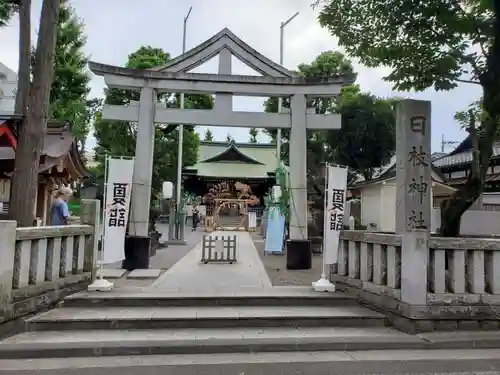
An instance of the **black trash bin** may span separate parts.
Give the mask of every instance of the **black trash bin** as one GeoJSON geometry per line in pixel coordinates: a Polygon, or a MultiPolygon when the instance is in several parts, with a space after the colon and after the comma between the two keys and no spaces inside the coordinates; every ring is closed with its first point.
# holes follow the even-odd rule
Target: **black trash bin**
{"type": "Polygon", "coordinates": [[[312,264],[311,241],[309,240],[287,240],[287,249],[286,253],[287,269],[290,270],[304,270],[312,268],[312,264]]]}
{"type": "Polygon", "coordinates": [[[132,271],[136,269],[148,269],[149,267],[150,250],[151,242],[151,237],[135,236],[126,236],[125,241],[124,252],[125,258],[122,263],[122,268],[128,271],[132,271]]]}

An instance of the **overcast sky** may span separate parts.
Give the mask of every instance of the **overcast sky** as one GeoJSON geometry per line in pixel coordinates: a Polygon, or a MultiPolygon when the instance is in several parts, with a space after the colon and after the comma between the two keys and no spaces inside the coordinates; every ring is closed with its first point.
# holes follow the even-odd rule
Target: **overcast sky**
{"type": "MultiPolygon", "coordinates": [[[[193,9],[188,22],[187,49],[198,45],[226,27],[257,50],[275,61],[279,61],[279,24],[299,10],[300,15],[285,28],[285,68],[294,69],[300,63],[310,63],[320,52],[328,50],[338,50],[336,39],[318,25],[316,18],[317,13],[309,7],[311,0],[254,0],[250,1],[214,0],[73,0],[72,5],[85,24],[88,38],[85,50],[93,61],[121,66],[126,62],[128,54],[145,45],[162,48],[174,57],[182,53],[182,34],[183,18],[192,5],[193,9]]],[[[439,151],[442,134],[449,140],[460,141],[466,136],[453,119],[454,112],[465,108],[480,95],[478,88],[465,84],[451,92],[396,93],[391,90],[391,85],[381,81],[387,70],[365,68],[354,61],[358,77],[357,83],[365,90],[380,96],[404,96],[432,101],[432,139],[433,151],[439,151]]],[[[18,52],[18,20],[13,20],[10,26],[0,29],[0,61],[11,68],[17,70],[18,52]]],[[[238,98],[234,99],[233,109],[247,111],[262,111],[263,98],[238,98]]],[[[248,141],[248,129],[226,128],[212,128],[216,140],[224,140],[228,131],[238,141],[248,141]]],[[[99,77],[93,77],[91,96],[103,96],[104,81],[99,77]]],[[[33,0],[33,34],[35,38],[42,0],[33,0]]],[[[233,61],[234,74],[257,74],[238,61],[233,61]]],[[[194,72],[217,73],[217,63],[216,58],[194,72]]],[[[90,146],[96,142],[91,139],[90,146]]],[[[266,136],[259,139],[264,142],[266,136]]]]}

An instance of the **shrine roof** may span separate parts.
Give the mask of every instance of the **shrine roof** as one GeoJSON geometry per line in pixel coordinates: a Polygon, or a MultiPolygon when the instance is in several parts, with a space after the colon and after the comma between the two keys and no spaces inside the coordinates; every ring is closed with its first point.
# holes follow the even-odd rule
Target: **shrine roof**
{"type": "MultiPolygon", "coordinates": [[[[74,177],[83,177],[90,174],[86,167],[78,149],[76,140],[72,132],[69,124],[57,122],[49,122],[47,125],[47,130],[44,137],[41,155],[44,156],[43,161],[40,166],[39,173],[43,172],[58,164],[61,159],[67,157],[70,159],[75,171],[81,176],[74,177]]],[[[0,146],[0,162],[11,161],[15,159],[15,151],[12,145],[2,142],[0,146]]],[[[0,122],[0,128],[9,126],[7,121],[0,122]]],[[[17,140],[17,135],[15,131],[14,135],[17,140]]]]}
{"type": "Polygon", "coordinates": [[[277,165],[276,150],[276,145],[272,144],[258,144],[246,143],[224,142],[216,142],[202,141],[200,144],[197,164],[193,166],[185,168],[186,171],[193,171],[199,176],[209,177],[236,178],[268,178],[270,174],[274,174],[277,165]]]}

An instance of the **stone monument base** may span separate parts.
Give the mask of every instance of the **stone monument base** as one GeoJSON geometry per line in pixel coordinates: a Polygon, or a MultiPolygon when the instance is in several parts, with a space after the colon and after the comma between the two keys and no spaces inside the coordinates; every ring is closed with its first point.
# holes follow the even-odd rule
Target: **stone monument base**
{"type": "Polygon", "coordinates": [[[311,269],[312,267],[311,240],[286,240],[286,264],[288,270],[300,270],[311,269]]]}
{"type": "Polygon", "coordinates": [[[125,236],[125,258],[122,264],[122,268],[128,271],[132,271],[136,269],[149,269],[149,263],[151,243],[151,237],[137,236],[125,236]]]}

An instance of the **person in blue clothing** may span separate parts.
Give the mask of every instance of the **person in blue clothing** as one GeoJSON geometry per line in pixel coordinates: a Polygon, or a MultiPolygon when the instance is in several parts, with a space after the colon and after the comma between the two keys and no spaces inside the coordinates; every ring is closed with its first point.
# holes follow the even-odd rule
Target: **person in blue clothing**
{"type": "Polygon", "coordinates": [[[69,210],[67,202],[72,194],[72,190],[68,187],[62,186],[56,193],[55,198],[52,203],[51,210],[51,225],[56,226],[69,225],[69,210]]]}

